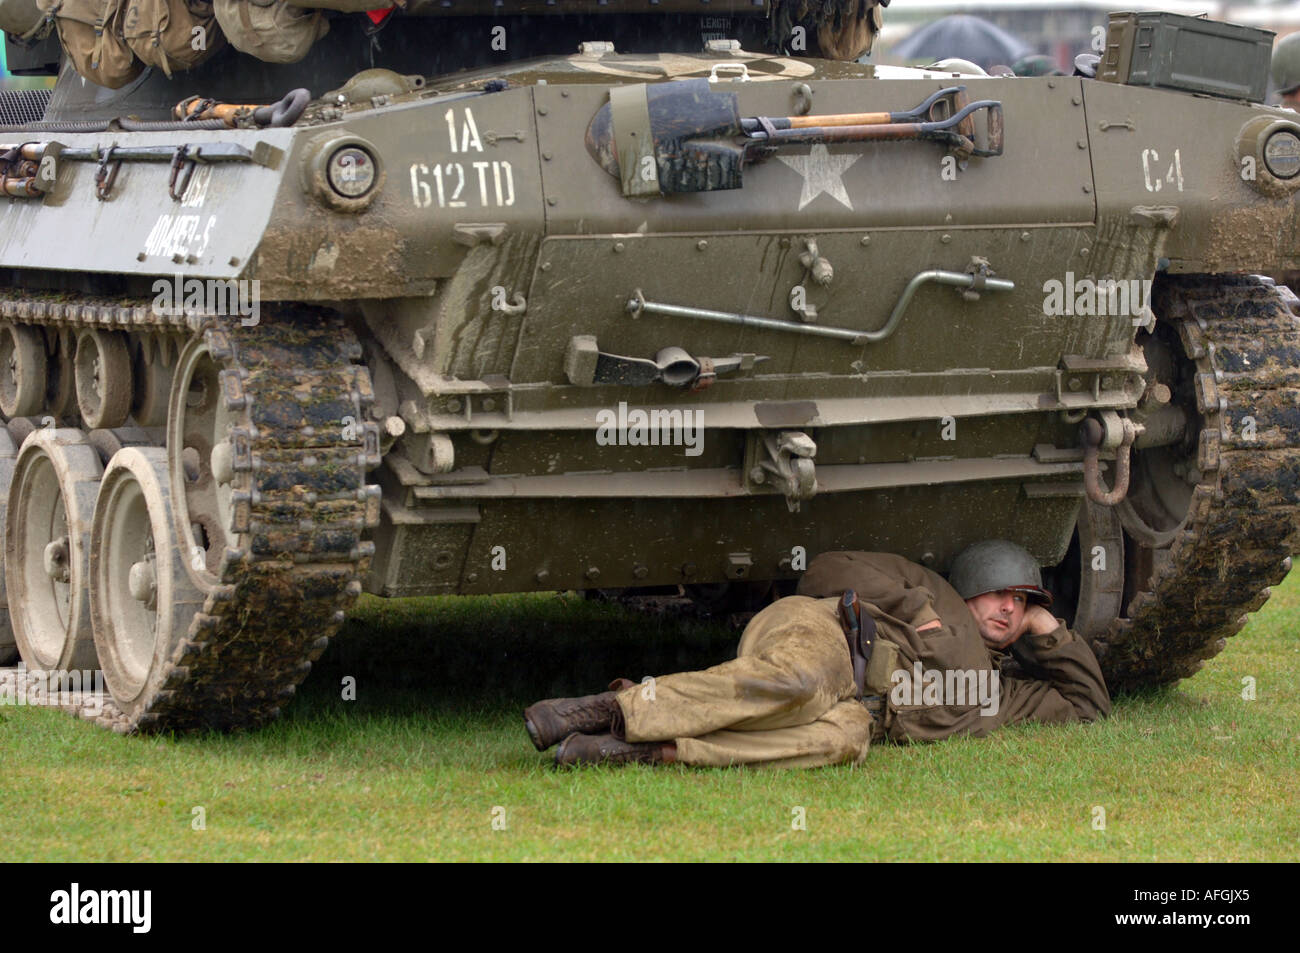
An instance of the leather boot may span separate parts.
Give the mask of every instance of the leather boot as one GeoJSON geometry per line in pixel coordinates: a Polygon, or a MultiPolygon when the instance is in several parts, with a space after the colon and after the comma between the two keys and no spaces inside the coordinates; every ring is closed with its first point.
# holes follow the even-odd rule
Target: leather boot
{"type": "Polygon", "coordinates": [[[555,756],[555,766],[568,766],[605,763],[609,764],[638,763],[650,764],[671,763],[675,761],[676,747],[673,742],[663,743],[659,742],[631,743],[617,739],[611,734],[592,735],[575,733],[567,736],[557,749],[555,756]]]}
{"type": "Polygon", "coordinates": [[[538,751],[543,751],[573,733],[590,734],[610,731],[617,721],[621,729],[622,713],[615,699],[617,694],[611,690],[598,694],[574,698],[562,698],[543,700],[529,707],[524,713],[525,725],[531,740],[538,751]]]}

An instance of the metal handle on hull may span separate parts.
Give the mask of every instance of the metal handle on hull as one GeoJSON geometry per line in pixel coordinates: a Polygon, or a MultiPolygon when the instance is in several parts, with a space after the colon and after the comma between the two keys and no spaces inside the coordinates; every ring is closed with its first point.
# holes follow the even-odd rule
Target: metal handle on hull
{"type": "Polygon", "coordinates": [[[874,331],[865,331],[805,324],[793,324],[786,321],[732,312],[726,312],[647,301],[641,289],[636,289],[628,299],[627,310],[634,318],[646,313],[696,319],[834,339],[857,345],[882,342],[894,333],[917,290],[925,283],[932,282],[967,289],[1010,291],[1016,287],[1013,281],[976,274],[936,270],[929,270],[917,274],[909,281],[884,326],[874,331]]]}

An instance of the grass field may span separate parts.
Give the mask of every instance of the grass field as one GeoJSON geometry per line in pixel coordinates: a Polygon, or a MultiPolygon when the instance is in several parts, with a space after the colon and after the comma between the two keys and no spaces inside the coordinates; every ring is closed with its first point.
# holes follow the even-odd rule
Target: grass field
{"type": "Polygon", "coordinates": [[[737,635],[721,627],[638,616],[618,607],[560,595],[364,602],[279,722],[259,732],[230,736],[124,739],[52,711],[0,707],[0,855],[6,860],[854,860],[1287,860],[1300,855],[1296,792],[1300,785],[1300,574],[1296,575],[1204,671],[1175,687],[1119,700],[1109,721],[1091,726],[1014,726],[985,739],[874,749],[864,765],[796,772],[630,767],[557,772],[529,744],[518,712],[535,698],[599,690],[613,675],[640,676],[712,664],[732,656],[737,635]],[[1255,678],[1256,700],[1242,699],[1245,676],[1255,678]],[[355,678],[356,700],[342,699],[344,678],[355,678]]]}

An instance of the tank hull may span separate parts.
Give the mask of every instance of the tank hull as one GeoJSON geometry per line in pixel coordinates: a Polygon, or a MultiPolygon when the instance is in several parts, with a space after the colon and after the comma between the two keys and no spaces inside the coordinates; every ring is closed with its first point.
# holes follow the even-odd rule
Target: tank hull
{"type": "MultiPolygon", "coordinates": [[[[957,552],[981,538],[1012,538],[1050,568],[1058,598],[1121,689],[1184,677],[1218,648],[1286,570],[1298,527],[1295,493],[1265,475],[1293,468],[1294,429],[1281,406],[1295,384],[1293,295],[1244,274],[1300,267],[1291,185],[1242,175],[1261,123],[1291,123],[1285,111],[1071,77],[991,79],[741,53],[623,55],[598,51],[420,82],[394,73],[360,74],[281,128],[42,128],[28,172],[42,193],[0,206],[0,315],[13,375],[6,398],[15,448],[44,423],[80,429],[105,458],[130,442],[166,448],[172,496],[150,503],[173,525],[201,603],[149,671],[150,698],[120,708],[118,727],[154,730],[259,723],[279,709],[361,590],[393,596],[569,589],[759,587],[792,581],[817,551],[885,549],[945,572],[957,552]],[[773,117],[794,129],[829,117],[904,114],[939,94],[921,120],[940,125],[966,103],[977,104],[961,144],[901,129],[873,139],[859,117],[845,134],[779,145],[773,117]],[[745,121],[763,133],[720,178],[697,174],[673,149],[728,156],[745,121]],[[638,134],[658,137],[650,176],[638,184],[626,160],[638,134]],[[729,136],[689,130],[710,110],[741,119],[729,136]],[[83,352],[130,354],[130,375],[115,378],[83,352]],[[264,672],[235,645],[250,636],[275,655],[264,672]],[[1227,556],[1225,532],[1248,525],[1250,541],[1227,556]],[[104,409],[116,387],[132,394],[126,416],[104,409]],[[678,192],[653,169],[681,161],[678,192]],[[1106,435],[1090,452],[1082,425],[1092,419],[1106,435]],[[1196,596],[1221,569],[1212,609],[1196,596]],[[206,412],[208,379],[225,409],[206,412]]],[[[128,553],[120,584],[151,594],[128,553]]]]}

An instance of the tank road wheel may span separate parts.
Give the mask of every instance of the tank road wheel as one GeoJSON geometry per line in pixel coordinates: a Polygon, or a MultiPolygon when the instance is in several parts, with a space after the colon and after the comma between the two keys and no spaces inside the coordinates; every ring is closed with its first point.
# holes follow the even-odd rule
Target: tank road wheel
{"type": "Polygon", "coordinates": [[[172,344],[165,340],[154,342],[145,337],[133,350],[133,383],[134,391],[130,413],[140,427],[164,426],[167,421],[168,407],[175,361],[175,351],[172,344]]]}
{"type": "Polygon", "coordinates": [[[89,605],[88,549],[94,500],[103,470],[98,454],[78,429],[42,429],[32,433],[19,451],[9,492],[5,540],[6,586],[14,635],[24,660],[31,669],[66,671],[97,668],[89,605]]]}
{"type": "Polygon", "coordinates": [[[45,405],[47,382],[47,358],[44,336],[39,329],[30,326],[5,323],[0,325],[0,412],[7,418],[39,414],[45,405]]]}
{"type": "MultiPolygon", "coordinates": [[[[11,665],[19,659],[19,652],[10,621],[3,574],[0,570],[0,666],[11,665]]],[[[0,427],[0,502],[7,499],[17,457],[17,446],[5,428],[0,427]]],[[[4,535],[4,526],[7,507],[0,504],[0,540],[4,535]]]]}
{"type": "Polygon", "coordinates": [[[47,386],[43,414],[53,417],[57,421],[74,418],[78,410],[75,383],[75,338],[71,331],[50,329],[51,344],[47,366],[47,386]]]}
{"type": "Polygon", "coordinates": [[[129,417],[133,395],[131,359],[125,333],[94,329],[82,330],[77,341],[75,364],[75,376],[77,403],[87,429],[109,429],[122,426],[129,417]]]}
{"type": "Polygon", "coordinates": [[[184,552],[176,544],[166,450],[152,447],[129,447],[116,452],[105,471],[94,509],[90,562],[91,602],[95,643],[106,683],[118,707],[135,722],[166,680],[172,655],[202,604],[202,596],[190,581],[184,552]]]}
{"type": "Polygon", "coordinates": [[[230,427],[238,422],[223,398],[220,371],[202,338],[188,346],[179,359],[172,392],[167,444],[174,456],[170,485],[176,516],[177,537],[205,589],[217,584],[216,576],[225,549],[236,544],[230,533],[233,512],[232,499],[233,455],[229,437],[230,427]]]}
{"type": "Polygon", "coordinates": [[[1076,526],[1076,534],[1064,563],[1051,576],[1060,609],[1067,612],[1070,605],[1075,606],[1070,628],[1090,641],[1103,634],[1123,610],[1125,540],[1116,508],[1100,505],[1084,498],[1076,526]]]}

